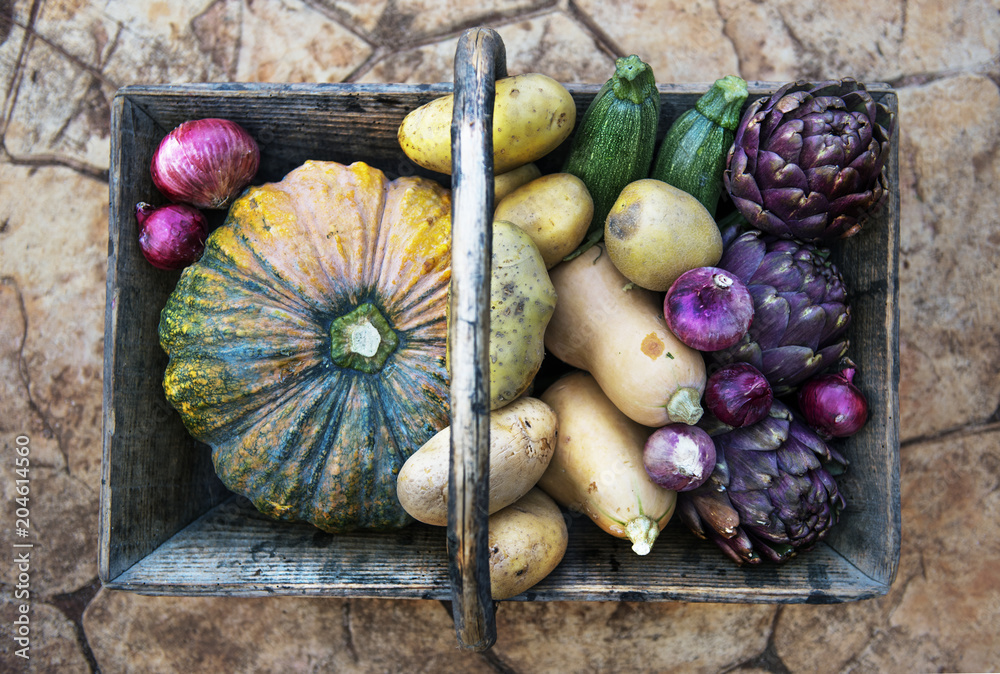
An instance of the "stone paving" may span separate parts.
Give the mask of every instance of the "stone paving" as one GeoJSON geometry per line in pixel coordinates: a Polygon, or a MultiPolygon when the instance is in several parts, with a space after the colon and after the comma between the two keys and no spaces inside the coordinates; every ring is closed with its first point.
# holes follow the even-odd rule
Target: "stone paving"
{"type": "Polygon", "coordinates": [[[415,672],[600,672],[621,671],[761,672],[988,671],[1000,667],[1000,352],[998,337],[1000,260],[1000,2],[996,0],[902,0],[898,2],[789,0],[539,1],[365,0],[0,0],[0,475],[5,521],[0,529],[0,670],[46,672],[400,671],[415,672]],[[253,81],[298,82],[433,82],[449,80],[459,32],[476,24],[494,27],[506,41],[510,73],[538,70],[564,82],[603,82],[617,56],[637,53],[653,66],[659,82],[708,82],[732,71],[751,81],[848,76],[889,83],[898,90],[900,113],[901,279],[900,299],[902,551],[897,579],[886,597],[830,607],[668,603],[508,602],[498,607],[498,644],[485,655],[457,649],[449,611],[438,601],[277,598],[174,598],[142,596],[102,589],[96,575],[102,428],[102,362],[107,246],[110,101],[118,87],[134,83],[253,81]],[[16,576],[11,563],[15,437],[32,438],[32,525],[39,542],[31,577],[31,660],[15,655],[16,576]]]}

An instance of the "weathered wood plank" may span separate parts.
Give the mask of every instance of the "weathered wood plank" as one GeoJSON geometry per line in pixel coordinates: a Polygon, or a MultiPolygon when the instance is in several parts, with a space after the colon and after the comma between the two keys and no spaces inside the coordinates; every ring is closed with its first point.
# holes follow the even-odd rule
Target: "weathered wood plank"
{"type": "Polygon", "coordinates": [[[110,227],[105,331],[104,386],[104,449],[99,568],[102,578],[117,576],[135,561],[150,553],[177,531],[229,495],[215,476],[207,453],[188,434],[177,427],[176,415],[166,401],[160,382],[168,360],[157,342],[159,312],[176,282],[178,273],[159,272],[146,263],[140,254],[134,204],[157,196],[148,171],[149,159],[161,137],[152,119],[124,97],[116,97],[113,118],[112,164],[110,174],[110,227]]]}
{"type": "MultiPolygon", "coordinates": [[[[888,177],[893,188],[885,201],[859,234],[834,245],[831,256],[844,274],[852,307],[852,324],[848,333],[850,343],[847,355],[858,365],[855,381],[869,402],[869,421],[861,432],[847,440],[833,440],[851,463],[847,473],[837,479],[847,501],[847,510],[840,525],[831,530],[829,542],[863,572],[889,585],[894,578],[900,550],[900,518],[898,450],[899,438],[898,401],[899,367],[898,333],[899,315],[899,207],[898,176],[898,144],[894,139],[888,167],[888,177]]],[[[895,94],[888,93],[882,100],[898,118],[898,102],[895,94]]]]}
{"type": "MultiPolygon", "coordinates": [[[[276,523],[265,518],[243,497],[233,497],[180,532],[107,585],[113,588],[157,595],[289,595],[383,597],[451,600],[445,528],[416,524],[396,533],[325,534],[306,524],[276,523]]],[[[670,522],[646,557],[637,556],[626,541],[610,537],[583,515],[567,512],[569,544],[564,560],[551,575],[512,601],[580,600],[585,601],[701,601],[755,603],[830,603],[859,600],[884,594],[888,586],[864,574],[832,547],[823,544],[787,565],[737,568],[710,543],[697,539],[678,522],[670,522]]]]}
{"type": "Polygon", "coordinates": [[[488,536],[490,371],[489,354],[492,233],[494,185],[492,123],[496,79],[506,76],[505,50],[498,34],[488,28],[465,32],[459,40],[455,62],[455,94],[453,119],[451,127],[453,167],[452,268],[449,340],[451,359],[451,428],[448,500],[448,549],[454,620],[458,641],[463,647],[480,651],[490,648],[496,640],[496,625],[490,585],[488,536]]]}

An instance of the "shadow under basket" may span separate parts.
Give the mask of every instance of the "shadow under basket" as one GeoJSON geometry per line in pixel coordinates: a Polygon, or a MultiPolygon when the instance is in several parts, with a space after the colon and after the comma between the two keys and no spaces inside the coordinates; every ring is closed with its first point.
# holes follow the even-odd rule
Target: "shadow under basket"
{"type": "MultiPolygon", "coordinates": [[[[261,145],[262,164],[255,183],[278,180],[307,159],[368,162],[391,177],[420,173],[451,187],[450,177],[426,172],[409,161],[399,148],[396,132],[407,111],[453,90],[451,83],[429,85],[285,84],[203,84],[125,87],[118,92],[113,103],[110,187],[110,237],[105,335],[103,465],[99,557],[99,576],[106,587],[154,595],[289,595],[453,599],[446,529],[416,524],[392,533],[326,534],[308,524],[277,523],[261,516],[246,499],[229,493],[215,475],[208,448],[192,439],[163,395],[162,378],[168,360],[156,339],[159,315],[180,274],[153,269],[140,254],[134,208],[137,201],[163,202],[150,178],[149,165],[158,142],[183,120],[225,117],[245,127],[261,145]]],[[[897,128],[888,167],[891,193],[860,234],[835,245],[834,256],[848,282],[853,315],[849,356],[860,365],[858,384],[870,402],[870,421],[858,435],[836,442],[851,464],[838,481],[848,506],[824,543],[786,563],[738,567],[713,544],[696,538],[674,517],[646,557],[634,554],[629,543],[602,532],[585,516],[566,511],[570,544],[563,560],[551,575],[514,600],[702,601],[764,603],[827,603],[860,600],[885,594],[896,574],[900,542],[898,412],[898,249],[899,225],[897,128]]],[[[662,85],[661,133],[709,88],[703,85],[662,85]]],[[[580,117],[600,87],[568,85],[580,117]]],[[[868,85],[873,96],[897,112],[897,95],[885,85],[868,85]]],[[[773,92],[779,84],[750,82],[751,99],[773,92]]],[[[221,223],[224,213],[210,213],[212,226],[221,223]]]]}

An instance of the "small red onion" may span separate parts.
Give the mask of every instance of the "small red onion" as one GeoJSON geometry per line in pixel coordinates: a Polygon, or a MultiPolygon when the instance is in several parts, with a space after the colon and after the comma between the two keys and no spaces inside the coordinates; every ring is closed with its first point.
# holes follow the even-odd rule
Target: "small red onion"
{"type": "Polygon", "coordinates": [[[754,317],[754,305],[752,297],[742,281],[727,271],[714,267],[699,267],[686,272],[676,279],[667,292],[664,301],[664,315],[669,328],[681,342],[700,351],[717,351],[735,345],[746,333],[754,317]]]}
{"type": "Polygon", "coordinates": [[[163,139],[155,152],[150,169],[154,185],[170,200],[208,209],[223,208],[250,183],[259,168],[260,152],[257,143],[249,133],[236,123],[225,119],[207,118],[183,122],[163,139]]]}
{"type": "Polygon", "coordinates": [[[659,486],[674,491],[687,491],[702,485],[713,472],[716,461],[716,450],[714,442],[707,432],[699,427],[681,423],[673,423],[660,428],[653,432],[647,440],[644,447],[644,466],[649,477],[659,486]]]}
{"type": "Polygon", "coordinates": [[[727,365],[714,372],[707,380],[704,396],[705,408],[723,423],[733,427],[742,427],[751,425],[760,421],[767,417],[773,402],[773,391],[765,376],[756,368],[748,363],[740,362],[727,365]]]}
{"type": "Polygon", "coordinates": [[[855,371],[854,364],[849,362],[840,372],[815,376],[803,384],[798,395],[799,409],[807,423],[824,439],[836,437],[847,437],[856,433],[866,424],[868,416],[868,405],[865,396],[853,383],[855,371]]]}
{"type": "Polygon", "coordinates": [[[208,235],[208,224],[204,215],[194,207],[184,204],[170,204],[157,208],[141,201],[136,207],[136,217],[140,226],[139,243],[144,256],[152,266],[165,270],[180,269],[198,260],[203,253],[208,235]]]}

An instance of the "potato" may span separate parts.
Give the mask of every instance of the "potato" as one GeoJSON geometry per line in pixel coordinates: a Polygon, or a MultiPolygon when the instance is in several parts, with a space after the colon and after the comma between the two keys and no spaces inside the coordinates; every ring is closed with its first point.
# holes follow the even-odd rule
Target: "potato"
{"type": "Polygon", "coordinates": [[[557,297],[540,252],[528,234],[515,225],[504,221],[494,221],[493,227],[491,273],[490,340],[489,349],[490,371],[490,410],[496,410],[524,394],[540,368],[544,355],[544,331],[554,311],[557,297]]]}
{"type": "MultiPolygon", "coordinates": [[[[562,84],[545,75],[534,73],[497,79],[493,116],[493,148],[494,174],[498,175],[539,159],[553,150],[569,136],[575,126],[576,110],[574,100],[562,84]]],[[[408,113],[404,118],[397,132],[399,144],[408,157],[417,164],[427,169],[451,175],[452,169],[451,144],[451,128],[454,104],[453,94],[434,100],[408,113]]]]}
{"type": "Polygon", "coordinates": [[[594,204],[589,192],[581,179],[569,173],[556,173],[542,176],[516,189],[497,204],[494,219],[511,222],[525,230],[539,248],[548,270],[576,249],[585,237],[593,216],[594,204]]]}
{"type": "MultiPolygon", "coordinates": [[[[522,397],[490,414],[489,514],[495,513],[520,499],[534,486],[549,464],[556,445],[557,419],[551,408],[536,398],[522,397]]],[[[397,496],[404,510],[417,520],[431,525],[446,526],[451,430],[447,427],[437,433],[406,460],[397,476],[397,496]]]]}
{"type": "Polygon", "coordinates": [[[541,176],[541,172],[537,165],[532,162],[506,172],[500,174],[496,174],[494,178],[494,204],[499,204],[505,197],[516,189],[541,176]]]}
{"type": "Polygon", "coordinates": [[[490,516],[488,539],[491,589],[493,600],[503,600],[522,593],[546,577],[558,566],[566,552],[568,541],[568,531],[562,512],[553,499],[537,488],[533,488],[520,500],[490,516]]]}
{"type": "Polygon", "coordinates": [[[623,275],[638,286],[660,292],[666,291],[681,274],[693,268],[716,265],[721,258],[723,247],[721,234],[713,217],[695,197],[665,182],[653,179],[640,179],[626,186],[614,204],[605,224],[605,245],[610,259],[623,275]]]}

